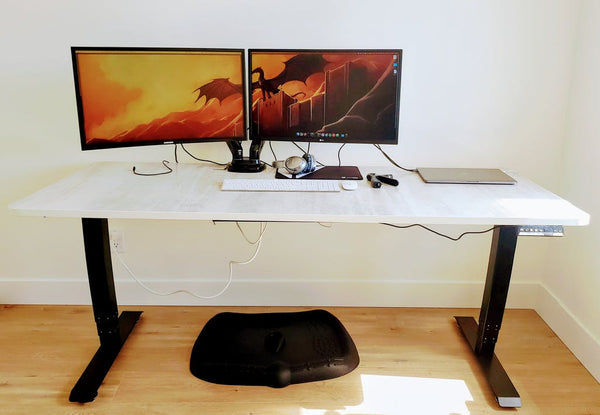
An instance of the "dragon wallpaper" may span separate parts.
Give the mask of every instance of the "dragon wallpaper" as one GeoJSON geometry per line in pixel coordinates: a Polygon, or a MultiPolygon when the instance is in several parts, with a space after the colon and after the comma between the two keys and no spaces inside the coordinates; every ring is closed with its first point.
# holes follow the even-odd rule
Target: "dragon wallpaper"
{"type": "Polygon", "coordinates": [[[332,138],[354,140],[377,136],[394,140],[397,133],[395,121],[398,97],[397,93],[400,80],[400,55],[394,52],[378,53],[343,52],[339,53],[303,52],[253,51],[251,55],[251,68],[252,134],[264,138],[307,137],[324,141],[332,138]]]}
{"type": "Polygon", "coordinates": [[[242,54],[233,52],[196,51],[77,51],[78,84],[83,114],[86,143],[92,145],[123,142],[175,140],[201,138],[244,138],[243,123],[244,106],[243,91],[242,54]]]}

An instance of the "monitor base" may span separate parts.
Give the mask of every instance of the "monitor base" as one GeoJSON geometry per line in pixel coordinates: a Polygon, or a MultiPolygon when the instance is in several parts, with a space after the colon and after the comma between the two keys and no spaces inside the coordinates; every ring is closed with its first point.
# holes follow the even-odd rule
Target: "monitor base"
{"type": "Polygon", "coordinates": [[[265,163],[261,162],[260,160],[254,159],[245,158],[243,159],[235,159],[231,162],[227,168],[227,170],[231,172],[250,173],[255,173],[263,171],[266,167],[265,163]]]}

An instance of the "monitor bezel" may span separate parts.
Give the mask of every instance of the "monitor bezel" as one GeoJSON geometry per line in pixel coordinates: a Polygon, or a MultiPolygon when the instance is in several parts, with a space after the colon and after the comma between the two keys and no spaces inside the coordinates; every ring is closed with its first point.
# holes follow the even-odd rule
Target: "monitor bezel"
{"type": "Polygon", "coordinates": [[[83,151],[103,149],[137,147],[142,146],[178,144],[189,144],[207,142],[217,142],[244,141],[248,139],[247,88],[246,82],[247,78],[246,73],[246,60],[245,49],[235,48],[198,48],[176,47],[119,47],[111,46],[107,47],[93,46],[71,46],[71,56],[74,80],[78,120],[78,124],[81,148],[83,151]],[[240,54],[241,68],[243,125],[244,137],[219,137],[201,138],[203,137],[157,140],[132,141],[118,142],[106,142],[91,144],[86,141],[85,124],[82,99],[80,91],[79,74],[77,58],[78,51],[135,52],[211,52],[236,53],[240,54]]]}
{"type": "Polygon", "coordinates": [[[270,48],[266,49],[262,48],[253,48],[247,50],[248,68],[247,77],[248,99],[248,115],[249,119],[248,134],[250,140],[275,141],[300,142],[336,143],[363,144],[397,145],[399,141],[400,125],[400,105],[402,78],[402,65],[403,49],[392,49],[388,48],[382,49],[377,48],[357,49],[346,49],[342,48],[330,49],[314,49],[298,48],[286,49],[270,48]],[[333,54],[338,53],[398,53],[399,68],[398,81],[396,91],[396,102],[397,110],[395,114],[396,133],[394,138],[389,140],[377,139],[361,137],[347,139],[343,139],[334,137],[323,138],[306,136],[302,137],[293,136],[275,137],[270,136],[266,137],[259,135],[254,135],[252,127],[252,98],[253,94],[252,85],[252,56],[254,52],[259,53],[307,53],[329,53],[333,54]]]}

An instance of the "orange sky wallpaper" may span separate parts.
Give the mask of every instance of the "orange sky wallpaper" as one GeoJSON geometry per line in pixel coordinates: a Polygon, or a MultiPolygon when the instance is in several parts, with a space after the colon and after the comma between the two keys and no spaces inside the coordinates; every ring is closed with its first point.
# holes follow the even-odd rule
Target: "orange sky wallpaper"
{"type": "MultiPolygon", "coordinates": [[[[80,93],[85,123],[86,142],[152,140],[223,137],[233,136],[232,124],[240,121],[243,116],[242,77],[241,55],[234,52],[174,51],[162,52],[116,51],[78,51],[77,57],[80,93]],[[234,86],[223,94],[196,90],[217,78],[226,78],[234,86]]],[[[239,135],[244,138],[242,130],[239,135]]]]}

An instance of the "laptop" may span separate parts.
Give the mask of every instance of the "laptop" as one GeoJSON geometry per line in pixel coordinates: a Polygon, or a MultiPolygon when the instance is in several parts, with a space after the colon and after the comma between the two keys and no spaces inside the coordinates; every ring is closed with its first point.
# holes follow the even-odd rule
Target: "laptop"
{"type": "Polygon", "coordinates": [[[501,170],[492,168],[433,168],[421,167],[416,169],[421,178],[427,183],[471,184],[515,184],[516,180],[501,170]]]}

